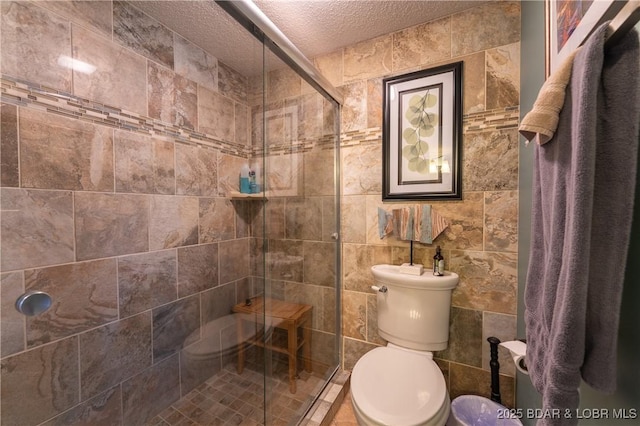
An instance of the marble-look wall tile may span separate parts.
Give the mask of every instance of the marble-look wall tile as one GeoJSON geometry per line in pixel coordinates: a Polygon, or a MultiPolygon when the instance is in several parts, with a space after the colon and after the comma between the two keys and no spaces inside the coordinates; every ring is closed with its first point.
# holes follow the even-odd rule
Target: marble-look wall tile
{"type": "Polygon", "coordinates": [[[177,354],[180,350],[199,338],[200,334],[195,332],[200,328],[200,299],[199,295],[194,295],[187,298],[181,299],[153,310],[153,359],[155,363],[174,354],[177,354]]]}
{"type": "Polygon", "coordinates": [[[0,348],[1,350],[0,357],[4,357],[25,350],[25,316],[19,313],[15,308],[15,302],[24,292],[23,276],[22,272],[11,272],[13,273],[0,274],[0,348]]]}
{"type": "Polygon", "coordinates": [[[187,40],[175,34],[174,39],[175,72],[184,77],[212,90],[217,91],[219,84],[219,64],[217,58],[211,55],[187,40]]]}
{"type": "Polygon", "coordinates": [[[518,248],[518,191],[499,191],[495,192],[485,192],[485,250],[492,251],[498,251],[517,252],[518,248]]]}
{"type": "Polygon", "coordinates": [[[234,107],[235,111],[235,123],[234,131],[235,143],[248,147],[251,146],[250,135],[250,128],[251,124],[250,117],[250,110],[248,106],[236,102],[234,107]]]}
{"type": "Polygon", "coordinates": [[[150,311],[98,328],[94,329],[80,335],[80,372],[82,396],[82,401],[108,389],[150,366],[152,362],[152,350],[151,313],[150,311]]]}
{"type": "Polygon", "coordinates": [[[376,78],[367,80],[367,128],[382,127],[383,114],[382,83],[382,78],[376,78]]]}
{"type": "Polygon", "coordinates": [[[367,295],[363,293],[350,291],[343,291],[342,316],[343,326],[342,328],[344,336],[367,341],[367,295]]]}
{"type": "Polygon", "coordinates": [[[304,190],[303,181],[304,175],[303,171],[304,163],[303,155],[299,153],[292,153],[290,154],[267,156],[267,166],[268,174],[265,179],[269,189],[270,197],[275,196],[282,196],[289,197],[302,196],[304,190]]]}
{"type": "Polygon", "coordinates": [[[458,308],[454,306],[451,309],[448,347],[444,350],[437,353],[437,357],[451,361],[465,364],[480,367],[482,363],[482,312],[475,310],[458,308]]]}
{"type": "Polygon", "coordinates": [[[344,81],[346,82],[383,76],[391,73],[392,69],[392,56],[393,46],[392,42],[393,38],[391,34],[389,34],[349,46],[344,49],[344,81]]]}
{"type": "Polygon", "coordinates": [[[339,134],[339,126],[341,119],[341,113],[340,115],[339,105],[326,99],[323,102],[323,136],[331,135],[335,143],[339,143],[340,139],[339,134]]]}
{"type": "Polygon", "coordinates": [[[87,74],[74,70],[73,81],[75,95],[100,102],[132,112],[147,116],[147,79],[146,60],[123,47],[119,47],[110,40],[74,25],[73,32],[73,57],[96,67],[95,73],[87,74]]]}
{"type": "Polygon", "coordinates": [[[249,239],[244,238],[219,242],[219,251],[220,265],[225,265],[220,270],[220,284],[224,284],[233,281],[244,278],[249,275],[250,266],[249,253],[249,239]]]}
{"type": "Polygon", "coordinates": [[[311,305],[312,306],[311,321],[311,327],[314,329],[320,329],[323,319],[323,289],[322,287],[305,283],[284,282],[284,300],[295,303],[311,305]]]}
{"type": "Polygon", "coordinates": [[[199,202],[197,197],[152,196],[151,203],[149,229],[149,242],[150,250],[157,250],[196,244],[198,243],[198,220],[199,202]]]}
{"type": "Polygon", "coordinates": [[[481,191],[516,190],[518,183],[518,144],[519,138],[517,128],[508,130],[474,133],[465,135],[463,146],[464,157],[463,162],[463,188],[467,191],[481,191]]]}
{"type": "Polygon", "coordinates": [[[198,126],[197,95],[197,84],[170,70],[149,61],[148,66],[148,112],[150,117],[178,126],[195,130],[198,126]]]}
{"type": "Polygon", "coordinates": [[[217,319],[223,317],[232,313],[231,309],[237,302],[235,285],[232,283],[223,285],[202,293],[201,295],[202,313],[202,317],[203,325],[217,319]]]}
{"type": "Polygon", "coordinates": [[[304,154],[304,169],[303,167],[305,189],[304,193],[306,197],[315,196],[329,196],[335,193],[335,168],[334,164],[335,158],[335,151],[332,149],[314,149],[304,154]]]}
{"type": "Polygon", "coordinates": [[[285,237],[291,239],[314,240],[322,240],[322,199],[318,197],[312,197],[310,198],[290,198],[286,200],[285,217],[286,222],[285,237]]]}
{"type": "Polygon", "coordinates": [[[146,15],[129,3],[122,1],[113,1],[113,39],[120,44],[129,48],[147,58],[173,69],[174,63],[173,32],[152,18],[146,15]]]}
{"type": "Polygon", "coordinates": [[[115,166],[116,192],[123,192],[173,194],[175,189],[174,143],[154,139],[150,137],[126,131],[117,130],[115,134],[115,166]]]}
{"type": "Polygon", "coordinates": [[[357,362],[363,355],[369,351],[379,346],[377,345],[346,337],[343,337],[343,346],[344,350],[343,365],[343,369],[351,371],[357,362]]]}
{"type": "Polygon", "coordinates": [[[6,74],[66,92],[71,92],[72,79],[71,70],[58,64],[58,60],[61,55],[70,56],[71,38],[70,26],[69,22],[41,8],[34,2],[13,2],[3,1],[0,5],[1,20],[0,31],[0,69],[2,73],[6,74]]]}
{"type": "Polygon", "coordinates": [[[519,105],[520,85],[520,43],[514,43],[493,49],[487,51],[487,109],[495,109],[519,105]]]}
{"type": "Polygon", "coordinates": [[[213,137],[223,141],[232,142],[235,140],[235,106],[233,101],[213,91],[202,86],[198,86],[198,101],[199,131],[212,135],[213,137]]]}
{"type": "Polygon", "coordinates": [[[271,239],[284,239],[285,233],[285,217],[286,198],[270,198],[268,203],[263,207],[266,209],[265,216],[265,223],[266,229],[261,229],[259,226],[263,224],[261,222],[255,230],[256,225],[254,222],[254,231],[253,235],[257,237],[265,236],[271,239]]]}
{"type": "Polygon", "coordinates": [[[2,103],[0,106],[0,186],[5,187],[19,187],[19,166],[18,123],[17,107],[9,104],[2,103]]]}
{"type": "Polygon", "coordinates": [[[218,153],[218,194],[221,196],[230,196],[231,192],[240,192],[239,179],[241,168],[245,165],[249,165],[251,168],[251,163],[248,159],[221,153],[218,153]]]}
{"type": "Polygon", "coordinates": [[[229,199],[221,198],[199,198],[199,243],[208,243],[231,239],[235,238],[235,230],[234,223],[236,212],[232,203],[229,199]]]}
{"type": "MultiPolygon", "coordinates": [[[[392,245],[403,244],[402,242],[392,235],[381,239],[380,236],[378,226],[378,209],[382,209],[386,211],[390,211],[395,208],[401,208],[405,206],[404,204],[393,205],[385,204],[382,200],[380,194],[368,195],[364,196],[365,202],[365,239],[367,244],[376,245],[392,245]]],[[[361,220],[362,213],[361,208],[358,211],[361,220]]]]}
{"type": "Polygon", "coordinates": [[[381,180],[382,172],[382,161],[381,163],[382,149],[381,144],[364,144],[347,148],[341,149],[342,165],[342,194],[347,195],[355,195],[378,194],[382,193],[382,184],[381,180]]]}
{"type": "Polygon", "coordinates": [[[38,424],[70,408],[79,402],[78,351],[77,337],[63,340],[6,358],[1,361],[1,416],[2,424],[11,425],[38,424]]]}
{"type": "Polygon", "coordinates": [[[121,319],[170,302],[177,298],[177,254],[175,250],[166,250],[118,258],[118,290],[120,315],[121,319]]]}
{"type": "Polygon", "coordinates": [[[38,2],[38,6],[48,9],[65,18],[83,27],[97,31],[108,37],[112,36],[112,4],[108,1],[77,1],[54,1],[38,2]]]}
{"type": "Polygon", "coordinates": [[[378,329],[377,306],[377,294],[367,294],[367,302],[366,309],[367,316],[366,320],[367,330],[366,340],[372,343],[376,343],[380,345],[386,345],[386,340],[379,336],[378,329]]]}
{"type": "Polygon", "coordinates": [[[463,201],[432,203],[433,209],[446,219],[449,225],[443,232],[434,242],[440,245],[444,249],[483,250],[483,235],[484,231],[483,224],[483,194],[480,192],[468,192],[464,194],[463,201]]]}
{"type": "Polygon", "coordinates": [[[5,271],[70,262],[74,260],[73,223],[73,197],[71,192],[63,191],[49,191],[2,188],[0,195],[0,209],[2,213],[0,218],[1,230],[0,234],[1,238],[1,270],[5,271]]]}
{"type": "Polygon", "coordinates": [[[511,314],[516,314],[517,296],[517,254],[511,253],[460,251],[451,251],[450,268],[460,276],[459,284],[453,292],[452,304],[459,307],[511,314]]]}
{"type": "MultiPolygon", "coordinates": [[[[489,312],[484,312],[483,316],[482,337],[482,368],[490,371],[490,345],[486,338],[492,337],[496,337],[502,342],[510,341],[516,339],[517,333],[516,327],[517,323],[517,319],[515,315],[508,315],[489,312]]],[[[498,359],[500,366],[500,373],[510,376],[515,377],[516,373],[515,365],[509,351],[505,348],[499,346],[498,351],[498,359]]]]}
{"type": "Polygon", "coordinates": [[[143,425],[166,408],[170,406],[180,398],[180,376],[178,356],[174,356],[157,364],[123,383],[122,390],[123,424],[128,425],[143,425]]]}
{"type": "Polygon", "coordinates": [[[366,198],[362,195],[343,196],[340,206],[341,212],[341,241],[344,243],[358,243],[362,244],[366,242],[366,221],[362,219],[362,206],[366,206],[366,198]]]}
{"type": "Polygon", "coordinates": [[[342,49],[323,55],[313,58],[314,64],[319,71],[334,87],[338,87],[344,84],[343,77],[343,56],[344,50],[342,49]]]}
{"type": "Polygon", "coordinates": [[[370,270],[371,266],[378,264],[391,264],[391,247],[354,244],[343,244],[342,262],[343,268],[343,284],[345,290],[358,291],[368,293],[373,282],[373,276],[370,270]]]}
{"type": "Polygon", "coordinates": [[[103,426],[111,426],[115,423],[121,423],[122,419],[122,409],[121,404],[122,395],[120,390],[120,386],[116,386],[86,401],[66,412],[41,425],[44,426],[59,426],[80,425],[103,426]]]}
{"type": "Polygon", "coordinates": [[[260,104],[251,106],[251,143],[254,148],[261,148],[266,145],[270,146],[283,144],[285,139],[284,132],[283,101],[277,101],[264,105],[260,104]]]}
{"type": "Polygon", "coordinates": [[[243,201],[233,200],[230,204],[234,211],[232,221],[235,222],[235,238],[243,238],[253,236],[262,237],[263,233],[252,233],[253,223],[259,221],[261,226],[263,221],[257,218],[262,218],[262,203],[258,203],[250,201],[243,201]]]}
{"type": "Polygon", "coordinates": [[[520,3],[515,1],[502,1],[498,2],[491,2],[451,16],[451,30],[452,56],[458,56],[520,41],[520,3]]]}
{"type": "Polygon", "coordinates": [[[485,52],[484,51],[466,56],[462,58],[464,70],[463,71],[463,114],[467,114],[479,112],[485,110],[486,100],[486,91],[485,52]]]}
{"type": "Polygon", "coordinates": [[[218,91],[223,95],[243,104],[248,104],[248,98],[249,82],[247,77],[222,62],[218,61],[218,91]]]}
{"type": "Polygon", "coordinates": [[[343,96],[343,102],[341,110],[341,131],[345,132],[363,129],[367,127],[367,85],[366,81],[358,81],[338,87],[343,96]]]}
{"type": "MultiPolygon", "coordinates": [[[[475,367],[453,362],[450,365],[450,386],[449,390],[451,399],[461,395],[479,395],[490,399],[491,393],[491,375],[488,371],[475,367]]],[[[513,377],[500,375],[499,379],[502,404],[510,408],[515,407],[515,381],[513,377]]]]}
{"type": "Polygon", "coordinates": [[[30,109],[24,108],[20,112],[20,169],[22,186],[31,188],[100,191],[113,191],[113,133],[111,129],[30,109]]]}
{"type": "Polygon", "coordinates": [[[303,242],[294,240],[270,240],[268,253],[266,255],[266,260],[267,276],[274,279],[298,282],[303,282],[303,242]]]}
{"type": "Polygon", "coordinates": [[[451,58],[451,18],[448,17],[415,26],[393,33],[393,72],[414,68],[419,65],[424,65],[451,58]]]}
{"type": "Polygon", "coordinates": [[[322,331],[335,334],[337,332],[337,328],[342,326],[342,323],[337,323],[336,318],[336,313],[340,306],[336,303],[337,295],[335,288],[324,287],[321,288],[322,298],[322,309],[319,321],[320,323],[318,328],[322,331]]]}
{"type": "Polygon", "coordinates": [[[149,196],[140,195],[84,193],[80,192],[75,194],[75,216],[76,260],[84,260],[143,252],[149,250],[149,196]]]}
{"type": "Polygon", "coordinates": [[[335,287],[335,270],[336,248],[335,242],[327,242],[303,241],[304,264],[304,282],[306,283],[330,287],[335,287]]]}
{"type": "Polygon", "coordinates": [[[217,151],[210,149],[188,145],[176,144],[175,150],[176,160],[176,194],[181,195],[216,196],[218,183],[217,151]]]}
{"type": "Polygon", "coordinates": [[[301,78],[292,68],[286,67],[267,72],[267,102],[272,102],[289,98],[300,96],[301,92],[301,78]]]}
{"type": "Polygon", "coordinates": [[[286,109],[294,114],[297,113],[297,123],[298,125],[297,138],[292,138],[292,140],[300,140],[305,139],[314,140],[322,135],[323,117],[323,97],[318,93],[306,94],[299,97],[293,98],[286,101],[287,107],[295,107],[286,109]]]}
{"type": "Polygon", "coordinates": [[[196,246],[181,248],[178,249],[178,295],[180,298],[218,286],[218,244],[205,244],[196,246]]]}
{"type": "Polygon", "coordinates": [[[79,333],[112,321],[118,318],[116,259],[103,259],[95,261],[84,262],[25,271],[25,291],[41,291],[49,294],[52,299],[52,307],[43,314],[26,318],[26,335],[28,347],[33,347],[79,333]]]}

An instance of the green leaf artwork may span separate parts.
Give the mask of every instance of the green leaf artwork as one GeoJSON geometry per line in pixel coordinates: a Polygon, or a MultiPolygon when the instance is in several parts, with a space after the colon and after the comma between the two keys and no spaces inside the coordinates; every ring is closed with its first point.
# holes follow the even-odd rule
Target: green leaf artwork
{"type": "Polygon", "coordinates": [[[422,174],[427,174],[429,169],[428,155],[429,145],[425,139],[432,136],[438,123],[438,114],[428,111],[438,103],[438,97],[427,90],[424,96],[415,95],[410,98],[408,107],[405,113],[405,118],[409,122],[411,127],[407,127],[403,130],[402,135],[404,141],[402,151],[402,155],[408,163],[407,167],[410,171],[422,174]]]}

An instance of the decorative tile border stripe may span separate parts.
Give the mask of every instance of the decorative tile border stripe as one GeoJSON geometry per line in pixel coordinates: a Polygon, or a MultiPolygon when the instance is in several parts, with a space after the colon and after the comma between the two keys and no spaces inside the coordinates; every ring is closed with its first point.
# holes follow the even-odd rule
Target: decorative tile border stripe
{"type": "Polygon", "coordinates": [[[252,147],[219,140],[211,135],[171,124],[92,101],[84,99],[46,87],[18,80],[8,76],[2,75],[0,79],[0,101],[21,107],[31,108],[87,122],[131,131],[164,140],[216,149],[223,153],[249,159],[253,151],[252,147]]]}
{"type": "Polygon", "coordinates": [[[498,109],[468,114],[463,117],[463,134],[493,130],[497,130],[517,128],[519,124],[519,107],[506,107],[508,108],[498,109]]]}

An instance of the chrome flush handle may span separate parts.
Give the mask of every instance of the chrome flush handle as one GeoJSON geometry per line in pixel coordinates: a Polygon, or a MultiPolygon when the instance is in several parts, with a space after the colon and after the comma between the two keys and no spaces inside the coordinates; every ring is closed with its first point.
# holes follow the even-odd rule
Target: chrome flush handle
{"type": "Polygon", "coordinates": [[[383,286],[379,287],[374,285],[370,287],[375,291],[381,292],[382,293],[386,293],[388,291],[387,287],[383,285],[383,286]]]}

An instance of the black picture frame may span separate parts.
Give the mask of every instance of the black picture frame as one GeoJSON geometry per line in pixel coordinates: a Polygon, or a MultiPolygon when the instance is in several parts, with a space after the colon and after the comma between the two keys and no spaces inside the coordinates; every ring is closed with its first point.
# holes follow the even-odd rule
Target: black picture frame
{"type": "Polygon", "coordinates": [[[425,200],[458,200],[462,198],[461,148],[462,140],[462,81],[463,61],[383,79],[383,124],[382,128],[383,156],[383,188],[382,199],[392,201],[425,200]]]}

